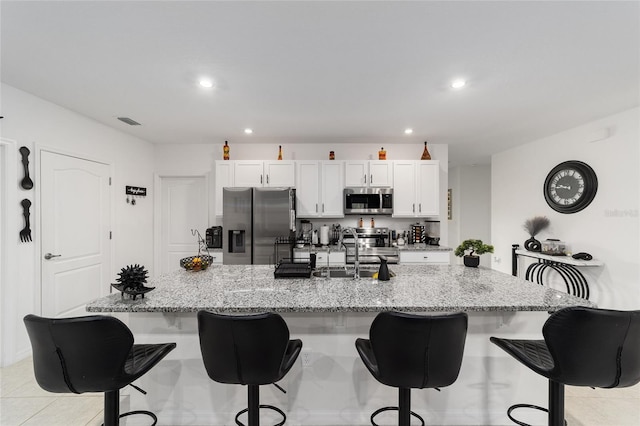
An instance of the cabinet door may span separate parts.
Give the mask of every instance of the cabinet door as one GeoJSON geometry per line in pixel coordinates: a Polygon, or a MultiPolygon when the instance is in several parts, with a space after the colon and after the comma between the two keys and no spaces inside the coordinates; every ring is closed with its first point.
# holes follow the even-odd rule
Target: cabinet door
{"type": "Polygon", "coordinates": [[[350,187],[350,186],[357,187],[367,186],[369,180],[368,173],[368,161],[345,161],[345,186],[350,187]]]}
{"type": "Polygon", "coordinates": [[[292,161],[264,161],[264,171],[265,175],[264,182],[264,186],[271,187],[295,187],[296,184],[295,179],[295,163],[292,161]]]}
{"type": "Polygon", "coordinates": [[[296,215],[303,218],[310,217],[318,217],[320,213],[319,198],[320,200],[320,169],[318,161],[296,161],[297,172],[296,193],[296,215]]]}
{"type": "Polygon", "coordinates": [[[434,160],[432,161],[420,161],[418,164],[418,199],[417,214],[420,216],[439,216],[439,161],[434,160]]]}
{"type": "Polygon", "coordinates": [[[263,161],[251,161],[239,160],[234,162],[234,187],[262,187],[264,179],[263,176],[263,161]]]}
{"type": "Polygon", "coordinates": [[[215,168],[215,216],[223,216],[223,205],[222,201],[223,197],[223,187],[234,187],[233,174],[233,163],[230,161],[215,161],[215,168]]]}
{"type": "Polygon", "coordinates": [[[322,163],[320,209],[321,215],[325,217],[344,217],[344,201],[343,197],[344,181],[344,164],[340,161],[326,161],[322,163]]]}
{"type": "Polygon", "coordinates": [[[393,177],[392,172],[393,168],[393,164],[391,161],[381,160],[377,160],[373,161],[369,161],[369,177],[368,182],[369,186],[374,187],[391,187],[393,183],[393,177]]]}
{"type": "Polygon", "coordinates": [[[416,161],[411,160],[405,161],[394,161],[393,173],[394,175],[393,180],[395,183],[393,197],[393,217],[415,217],[417,209],[416,196],[417,192],[416,185],[416,161]]]}

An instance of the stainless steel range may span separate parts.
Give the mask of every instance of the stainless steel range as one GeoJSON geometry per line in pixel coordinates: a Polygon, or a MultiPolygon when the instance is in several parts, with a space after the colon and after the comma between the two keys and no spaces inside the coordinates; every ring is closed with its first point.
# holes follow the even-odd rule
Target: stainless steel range
{"type": "Polygon", "coordinates": [[[356,256],[357,252],[360,264],[379,264],[380,260],[379,256],[382,255],[386,256],[389,264],[398,264],[399,255],[397,247],[392,247],[391,244],[390,232],[388,228],[355,228],[356,238],[350,233],[344,233],[342,242],[346,250],[346,264],[355,264],[356,256]],[[356,240],[358,247],[356,252],[356,240]]]}

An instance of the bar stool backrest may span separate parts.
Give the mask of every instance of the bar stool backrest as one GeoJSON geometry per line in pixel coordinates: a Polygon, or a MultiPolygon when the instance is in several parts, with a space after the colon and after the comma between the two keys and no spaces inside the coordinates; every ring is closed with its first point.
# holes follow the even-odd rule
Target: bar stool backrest
{"type": "Polygon", "coordinates": [[[289,341],[289,331],[285,321],[279,314],[269,313],[250,315],[222,315],[201,310],[198,314],[198,323],[201,351],[206,371],[211,379],[219,383],[253,385],[271,384],[281,379],[286,372],[282,364],[289,341]]]}
{"type": "Polygon", "coordinates": [[[467,332],[467,315],[463,313],[427,316],[393,312],[384,312],[377,315],[370,328],[370,340],[372,349],[378,363],[379,373],[378,380],[387,385],[402,388],[425,388],[444,387],[454,383],[458,376],[461,365],[467,332]]]}
{"type": "Polygon", "coordinates": [[[568,385],[601,387],[606,388],[632,386],[640,381],[640,311],[622,311],[599,309],[584,307],[570,307],[558,311],[551,315],[543,326],[543,335],[554,363],[549,378],[568,385]]]}
{"type": "Polygon", "coordinates": [[[65,393],[102,392],[119,389],[122,385],[121,377],[123,376],[125,362],[134,342],[133,336],[128,328],[117,318],[98,315],[59,319],[44,318],[34,315],[26,315],[24,322],[32,345],[34,370],[36,380],[41,387],[49,392],[65,393]]]}

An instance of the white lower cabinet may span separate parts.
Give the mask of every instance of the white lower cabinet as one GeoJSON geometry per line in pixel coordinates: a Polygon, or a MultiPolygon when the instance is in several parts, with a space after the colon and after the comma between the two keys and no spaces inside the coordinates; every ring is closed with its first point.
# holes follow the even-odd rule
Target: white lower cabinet
{"type": "Polygon", "coordinates": [[[211,264],[214,265],[222,265],[223,263],[223,252],[211,252],[210,254],[212,258],[212,260],[211,264]]]}
{"type": "Polygon", "coordinates": [[[401,250],[399,253],[399,264],[450,264],[450,251],[424,251],[410,250],[412,251],[401,250]]]}
{"type": "MultiPolygon", "coordinates": [[[[329,266],[344,266],[346,263],[346,252],[342,251],[330,252],[323,251],[321,252],[316,252],[316,268],[324,267],[329,266]]],[[[309,259],[310,255],[310,251],[307,249],[294,249],[294,259],[298,260],[309,259]]]]}

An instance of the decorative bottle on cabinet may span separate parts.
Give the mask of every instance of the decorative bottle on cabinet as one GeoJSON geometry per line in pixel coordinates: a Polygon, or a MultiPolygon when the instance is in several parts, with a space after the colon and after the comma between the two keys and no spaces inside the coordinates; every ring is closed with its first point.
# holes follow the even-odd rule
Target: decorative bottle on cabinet
{"type": "Polygon", "coordinates": [[[229,160],[230,156],[229,157],[230,149],[230,148],[227,141],[225,141],[225,144],[223,148],[223,160],[229,160]]]}
{"type": "Polygon", "coordinates": [[[280,144],[279,149],[278,158],[276,159],[281,160],[283,159],[282,156],[282,148],[280,144]]]}
{"type": "Polygon", "coordinates": [[[379,160],[386,160],[386,152],[383,147],[382,147],[380,151],[378,152],[379,160]]]}
{"type": "Polygon", "coordinates": [[[421,160],[431,160],[431,156],[428,150],[427,145],[427,141],[425,141],[424,144],[424,149],[422,155],[421,160]]]}

